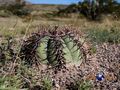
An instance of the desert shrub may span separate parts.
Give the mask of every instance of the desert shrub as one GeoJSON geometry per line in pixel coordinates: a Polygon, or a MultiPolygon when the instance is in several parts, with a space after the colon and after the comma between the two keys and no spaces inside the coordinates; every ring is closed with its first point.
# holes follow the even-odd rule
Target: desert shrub
{"type": "Polygon", "coordinates": [[[120,43],[120,30],[116,28],[111,28],[110,30],[102,29],[93,29],[88,31],[88,35],[92,42],[95,43],[105,43],[103,42],[108,43],[120,43]]]}
{"type": "Polygon", "coordinates": [[[78,8],[79,9],[77,5],[78,4],[73,4],[69,5],[66,9],[65,7],[64,12],[63,11],[63,9],[59,9],[59,12],[57,13],[62,13],[62,12],[65,13],[71,13],[78,12],[78,8]]]}
{"type": "Polygon", "coordinates": [[[31,10],[27,8],[25,8],[26,4],[25,2],[21,2],[21,0],[19,0],[19,2],[16,0],[17,1],[11,4],[5,4],[0,6],[0,10],[3,10],[7,12],[10,12],[15,15],[20,16],[25,16],[30,14],[31,12],[31,10]]]}
{"type": "Polygon", "coordinates": [[[30,14],[30,10],[26,8],[24,8],[25,4],[15,3],[16,4],[12,4],[8,6],[7,5],[7,10],[11,12],[15,15],[20,16],[24,16],[30,14]]]}
{"type": "Polygon", "coordinates": [[[83,0],[83,2],[79,2],[78,4],[72,4],[67,7],[63,9],[58,9],[58,13],[57,11],[56,15],[61,16],[69,16],[69,14],[74,13],[79,13],[85,16],[85,18],[89,19],[90,20],[96,20],[98,21],[102,19],[101,17],[104,13],[104,15],[109,14],[111,14],[111,16],[114,12],[115,16],[119,17],[120,15],[120,9],[119,11],[120,7],[120,4],[115,0],[83,0]]]}

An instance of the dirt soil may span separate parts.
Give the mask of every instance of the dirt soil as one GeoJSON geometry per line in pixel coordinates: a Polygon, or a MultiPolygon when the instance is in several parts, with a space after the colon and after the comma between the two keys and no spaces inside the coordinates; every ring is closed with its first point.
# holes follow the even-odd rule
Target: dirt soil
{"type": "Polygon", "coordinates": [[[88,80],[92,83],[93,87],[91,90],[120,90],[120,45],[110,44],[102,44],[104,45],[100,45],[96,46],[96,53],[94,54],[92,54],[88,51],[87,59],[80,65],[78,66],[69,66],[64,69],[61,70],[57,72],[55,72],[51,69],[46,69],[45,71],[44,65],[40,71],[36,70],[37,72],[36,76],[35,74],[35,79],[39,82],[40,79],[47,75],[48,76],[52,79],[54,87],[56,87],[52,90],[74,90],[72,89],[66,89],[75,84],[75,81],[88,80]],[[96,78],[96,74],[97,74],[102,71],[104,74],[105,78],[101,81],[97,81],[96,78]]]}

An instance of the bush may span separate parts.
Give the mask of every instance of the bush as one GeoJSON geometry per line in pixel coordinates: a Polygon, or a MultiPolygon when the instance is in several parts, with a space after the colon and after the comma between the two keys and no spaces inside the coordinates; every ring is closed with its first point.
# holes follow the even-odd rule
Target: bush
{"type": "Polygon", "coordinates": [[[30,14],[32,12],[27,8],[24,7],[26,6],[25,2],[20,3],[22,2],[18,2],[16,1],[15,3],[7,5],[8,4],[5,4],[1,6],[0,5],[0,10],[4,10],[5,11],[10,12],[15,15],[20,16],[25,16],[30,14]]]}
{"type": "Polygon", "coordinates": [[[15,15],[20,16],[24,16],[30,14],[30,10],[23,7],[26,6],[24,4],[16,3],[15,4],[7,6],[7,10],[11,12],[15,15]]]}

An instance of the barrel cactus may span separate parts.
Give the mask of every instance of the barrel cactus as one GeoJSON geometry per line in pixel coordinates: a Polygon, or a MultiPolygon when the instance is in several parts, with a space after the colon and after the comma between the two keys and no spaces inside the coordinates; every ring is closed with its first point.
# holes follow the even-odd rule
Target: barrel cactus
{"type": "Polygon", "coordinates": [[[46,30],[41,30],[37,33],[31,34],[33,35],[26,40],[25,40],[22,46],[20,54],[21,54],[21,58],[25,60],[25,62],[29,64],[29,65],[36,64],[40,63],[52,66],[53,67],[63,68],[66,64],[78,64],[80,65],[82,61],[84,56],[84,52],[82,44],[84,40],[81,37],[81,33],[78,33],[80,32],[76,30],[72,30],[68,28],[64,27],[65,28],[60,28],[56,26],[52,29],[46,30]]]}

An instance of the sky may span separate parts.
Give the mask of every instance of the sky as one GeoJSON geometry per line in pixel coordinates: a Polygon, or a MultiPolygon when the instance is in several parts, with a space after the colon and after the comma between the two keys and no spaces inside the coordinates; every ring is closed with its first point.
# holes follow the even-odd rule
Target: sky
{"type": "Polygon", "coordinates": [[[35,4],[67,4],[76,3],[81,0],[26,0],[35,4]]]}
{"type": "MultiPolygon", "coordinates": [[[[80,0],[26,0],[32,3],[34,3],[34,4],[71,4],[71,3],[77,3],[78,1],[80,1],[80,0]]],[[[117,1],[120,1],[120,0],[117,1]]],[[[82,0],[81,0],[82,1],[82,0]]]]}

